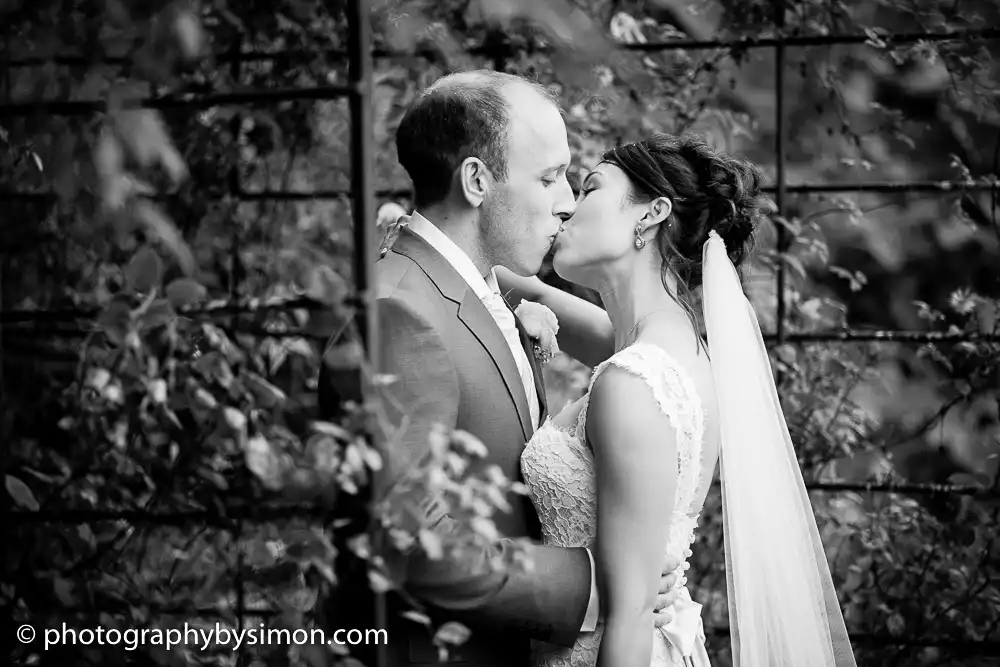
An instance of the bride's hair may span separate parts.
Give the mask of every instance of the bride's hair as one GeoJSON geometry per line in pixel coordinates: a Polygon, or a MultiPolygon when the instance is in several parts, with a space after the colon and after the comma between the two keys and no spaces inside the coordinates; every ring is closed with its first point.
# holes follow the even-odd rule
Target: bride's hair
{"type": "Polygon", "coordinates": [[[691,313],[691,292],[702,284],[702,260],[703,246],[713,230],[724,240],[731,261],[738,270],[752,248],[761,210],[761,173],[750,163],[713,150],[706,142],[696,136],[656,134],[642,141],[610,149],[603,154],[602,161],[618,166],[629,178],[631,185],[630,197],[633,202],[645,203],[662,196],[670,198],[673,204],[671,216],[677,224],[661,224],[656,233],[655,244],[663,260],[663,280],[665,288],[670,271],[676,275],[678,292],[675,298],[691,313]]]}

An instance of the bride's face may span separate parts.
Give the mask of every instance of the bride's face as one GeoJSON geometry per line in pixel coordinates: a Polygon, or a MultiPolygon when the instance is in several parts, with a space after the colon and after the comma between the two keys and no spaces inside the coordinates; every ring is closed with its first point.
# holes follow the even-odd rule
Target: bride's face
{"type": "Polygon", "coordinates": [[[575,213],[564,224],[554,243],[553,268],[560,277],[571,282],[591,286],[602,268],[634,253],[634,228],[641,218],[643,207],[630,202],[630,183],[624,172],[613,164],[601,163],[583,180],[575,213]]]}

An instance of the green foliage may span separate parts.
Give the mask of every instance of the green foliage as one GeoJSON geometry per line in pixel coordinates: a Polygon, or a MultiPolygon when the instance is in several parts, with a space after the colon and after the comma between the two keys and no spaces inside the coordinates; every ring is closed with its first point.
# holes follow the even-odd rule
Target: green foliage
{"type": "MultiPolygon", "coordinates": [[[[364,372],[352,322],[350,211],[343,201],[261,202],[240,195],[244,191],[337,189],[349,184],[350,119],[341,100],[154,110],[134,104],[139,97],[330,85],[346,82],[346,65],[331,54],[347,43],[342,3],[47,0],[4,4],[5,56],[40,55],[41,65],[9,69],[3,91],[10,102],[46,99],[102,100],[106,110],[81,117],[33,116],[0,118],[0,189],[51,192],[54,198],[5,201],[2,302],[36,317],[3,319],[3,467],[8,511],[80,519],[75,523],[13,522],[0,597],[18,625],[155,629],[268,627],[273,630],[324,627],[324,604],[338,586],[337,565],[350,556],[369,562],[370,584],[381,591],[396,584],[358,528],[368,515],[367,482],[381,463],[370,438],[379,431],[378,405],[345,405],[344,416],[316,415],[316,379],[320,364],[364,372]],[[223,59],[238,50],[277,51],[275,58],[233,63],[223,59]],[[78,54],[76,65],[48,59],[54,54],[78,54]]],[[[773,61],[761,51],[622,51],[613,44],[774,31],[773,2],[617,3],[604,0],[481,2],[376,2],[372,18],[379,47],[436,50],[433,63],[411,57],[379,59],[375,77],[376,172],[382,188],[407,186],[391,147],[392,129],[415,91],[450,68],[497,64],[468,48],[488,41],[508,45],[504,66],[552,85],[562,96],[578,168],[587,168],[606,147],[657,131],[694,131],[773,168],[773,61]]],[[[886,45],[879,32],[990,25],[996,11],[933,3],[800,1],[788,6],[786,28],[806,34],[869,30],[869,45],[788,50],[786,172],[793,181],[921,179],[996,182],[995,127],[996,58],[982,41],[886,45]]],[[[789,230],[789,251],[775,253],[769,228],[749,288],[765,330],[775,329],[773,275],[779,261],[788,270],[788,330],[802,332],[869,326],[984,333],[997,331],[996,197],[955,193],[943,204],[893,196],[788,197],[775,223],[789,230]]],[[[806,479],[996,485],[999,346],[976,343],[787,345],[772,350],[787,418],[806,479]],[[923,476],[913,453],[957,452],[963,465],[931,465],[940,476],[923,476]]],[[[997,625],[996,503],[988,498],[816,492],[813,498],[851,631],[922,638],[991,638],[997,625]]],[[[520,488],[474,464],[481,445],[464,434],[438,434],[426,459],[372,510],[397,542],[440,555],[495,536],[491,519],[520,488]],[[430,489],[439,493],[464,530],[447,543],[416,528],[413,498],[430,489]]],[[[38,646],[17,646],[11,660],[25,664],[236,662],[232,646],[38,646]]],[[[718,495],[710,495],[689,576],[710,628],[728,625],[718,495]]],[[[243,648],[248,661],[296,665],[352,664],[347,648],[275,643],[243,648]]],[[[875,646],[859,648],[859,665],[982,664],[953,650],[875,646]]],[[[545,368],[553,407],[578,397],[590,371],[560,356],[545,368]]],[[[442,651],[469,638],[467,629],[449,623],[435,630],[442,651]]],[[[728,636],[712,637],[714,665],[726,665],[728,636]]],[[[411,620],[428,623],[415,600],[411,620]]]]}

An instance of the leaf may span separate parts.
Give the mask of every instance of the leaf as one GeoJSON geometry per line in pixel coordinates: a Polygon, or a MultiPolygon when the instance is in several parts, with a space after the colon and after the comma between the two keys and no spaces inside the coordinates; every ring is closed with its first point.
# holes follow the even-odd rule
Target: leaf
{"type": "Polygon", "coordinates": [[[188,60],[193,60],[200,56],[205,44],[205,34],[201,23],[195,14],[190,11],[181,11],[175,17],[173,26],[176,34],[179,49],[183,57],[188,60]]]}
{"type": "Polygon", "coordinates": [[[159,112],[152,109],[119,109],[113,113],[114,127],[124,146],[139,164],[145,168],[158,164],[168,176],[172,184],[177,185],[187,178],[188,170],[183,158],[172,143],[165,125],[159,112]]]}
{"type": "Polygon", "coordinates": [[[901,614],[894,612],[888,618],[886,624],[889,631],[892,635],[897,636],[901,635],[905,627],[905,622],[901,614]]]}
{"type": "Polygon", "coordinates": [[[54,593],[61,603],[67,607],[73,607],[75,603],[72,594],[73,586],[71,582],[63,578],[56,578],[53,582],[54,593]]]}
{"type": "Polygon", "coordinates": [[[168,133],[159,113],[152,109],[129,109],[116,111],[113,115],[114,126],[124,145],[130,152],[133,158],[143,167],[148,167],[158,160],[159,156],[170,144],[168,133]]]}
{"type": "Polygon", "coordinates": [[[306,588],[300,588],[283,592],[280,598],[280,604],[283,609],[289,609],[303,613],[312,610],[315,605],[318,598],[318,591],[306,588]]]}
{"type": "Polygon", "coordinates": [[[98,325],[114,344],[123,345],[131,322],[131,309],[125,297],[116,296],[108,305],[98,318],[98,325]]]}
{"type": "Polygon", "coordinates": [[[323,359],[327,366],[333,369],[344,370],[359,368],[365,358],[364,350],[360,343],[352,341],[341,344],[328,346],[323,355],[323,359]]]}
{"type": "Polygon", "coordinates": [[[19,479],[11,475],[6,475],[5,480],[6,489],[9,494],[15,501],[19,505],[31,511],[38,511],[40,506],[29,487],[19,479]]]}
{"type": "Polygon", "coordinates": [[[313,267],[309,274],[306,295],[329,306],[336,306],[341,304],[349,292],[348,284],[340,275],[327,265],[319,265],[313,267]]]}
{"type": "Polygon", "coordinates": [[[279,388],[265,380],[257,374],[248,371],[244,373],[244,378],[248,389],[258,400],[260,407],[269,408],[275,407],[282,403],[286,400],[286,395],[279,388]]]}
{"type": "Polygon", "coordinates": [[[313,429],[318,433],[331,436],[347,442],[352,438],[352,434],[346,429],[336,424],[325,421],[316,421],[312,423],[313,429]]]}
{"type": "Polygon", "coordinates": [[[331,474],[336,472],[340,463],[339,445],[334,437],[321,433],[316,433],[307,442],[304,456],[305,462],[311,469],[321,474],[331,474]]]}
{"type": "Polygon", "coordinates": [[[173,308],[167,300],[163,299],[157,299],[151,303],[142,315],[140,321],[140,327],[145,330],[163,326],[167,324],[176,318],[176,314],[173,308]]]}
{"type": "Polygon", "coordinates": [[[134,203],[133,212],[136,218],[146,229],[149,234],[160,239],[175,257],[182,270],[187,275],[194,273],[195,263],[193,255],[188,245],[174,224],[158,206],[146,199],[139,199],[134,203]]]}
{"type": "Polygon", "coordinates": [[[425,551],[431,560],[437,560],[442,558],[444,553],[441,539],[439,535],[427,529],[422,529],[419,533],[418,538],[422,547],[425,551]]]}
{"type": "Polygon", "coordinates": [[[323,534],[315,530],[300,530],[289,540],[284,552],[287,556],[295,560],[309,560],[315,558],[333,560],[332,556],[335,554],[335,548],[323,534]]]}
{"type": "Polygon", "coordinates": [[[192,306],[197,304],[204,300],[207,294],[207,289],[194,279],[185,277],[177,279],[169,283],[164,291],[167,298],[174,307],[179,309],[192,306]]]}
{"type": "Polygon", "coordinates": [[[280,456],[274,450],[271,444],[263,436],[257,435],[247,440],[245,448],[245,461],[248,469],[252,472],[270,489],[276,489],[280,488],[284,470],[280,456]]]}
{"type": "Polygon", "coordinates": [[[442,625],[435,634],[434,639],[434,644],[449,644],[457,646],[465,643],[471,635],[471,631],[465,626],[452,620],[442,625]]]}
{"type": "Polygon", "coordinates": [[[67,540],[73,547],[74,554],[80,556],[92,554],[96,546],[96,538],[88,525],[81,524],[76,527],[75,534],[71,532],[67,532],[67,540]]]}
{"type": "Polygon", "coordinates": [[[369,570],[368,574],[370,587],[374,593],[386,593],[393,589],[393,585],[389,579],[379,572],[374,570],[369,570]]]}
{"type": "Polygon", "coordinates": [[[93,158],[96,171],[101,181],[104,203],[111,208],[116,209],[123,205],[124,201],[118,198],[119,190],[115,186],[119,181],[124,169],[124,152],[118,139],[110,131],[103,131],[99,137],[94,150],[93,158]]]}
{"type": "Polygon", "coordinates": [[[428,627],[431,625],[431,620],[427,615],[416,611],[409,610],[402,612],[401,616],[407,619],[428,627]]]}
{"type": "Polygon", "coordinates": [[[149,394],[155,404],[162,404],[166,402],[168,390],[166,381],[161,378],[157,378],[149,383],[149,394]]]}
{"type": "Polygon", "coordinates": [[[475,516],[470,519],[471,528],[479,535],[491,541],[498,540],[500,537],[494,522],[487,518],[482,516],[475,516]]]}
{"type": "Polygon", "coordinates": [[[336,667],[366,667],[364,663],[357,659],[353,657],[349,656],[345,656],[337,662],[336,667]]]}

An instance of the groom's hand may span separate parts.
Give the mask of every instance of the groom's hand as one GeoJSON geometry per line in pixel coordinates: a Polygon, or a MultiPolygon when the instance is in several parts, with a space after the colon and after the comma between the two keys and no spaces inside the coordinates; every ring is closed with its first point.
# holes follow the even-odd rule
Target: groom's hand
{"type": "Polygon", "coordinates": [[[677,571],[681,564],[681,559],[667,554],[663,563],[656,607],[655,606],[654,623],[658,627],[669,623],[673,617],[673,612],[669,607],[675,602],[679,593],[673,589],[681,573],[677,571]]]}

